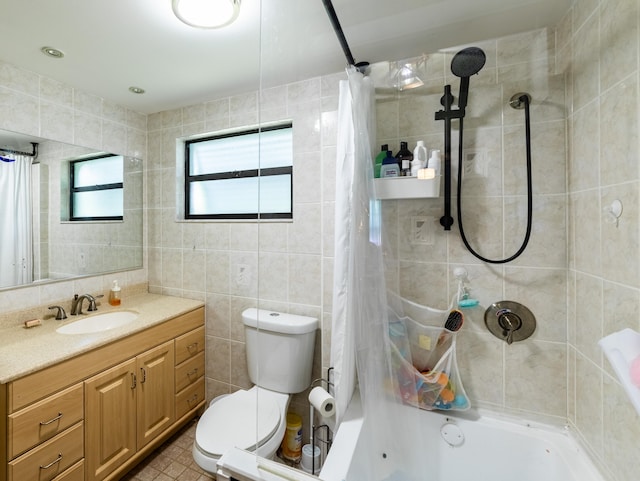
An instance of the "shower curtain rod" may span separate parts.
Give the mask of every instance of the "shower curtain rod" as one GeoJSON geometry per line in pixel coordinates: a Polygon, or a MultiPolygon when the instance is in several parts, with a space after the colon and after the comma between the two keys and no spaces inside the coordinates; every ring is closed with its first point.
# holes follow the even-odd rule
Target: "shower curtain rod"
{"type": "Polygon", "coordinates": [[[343,31],[336,13],[331,0],[322,0],[326,11],[343,51],[347,61],[347,64],[355,67],[360,72],[364,74],[370,62],[360,62],[356,63],[350,49],[343,31]]]}
{"type": "Polygon", "coordinates": [[[0,152],[3,153],[10,154],[23,155],[31,157],[37,158],[38,154],[38,143],[31,142],[32,148],[32,153],[17,150],[13,150],[0,147],[0,152]]]}

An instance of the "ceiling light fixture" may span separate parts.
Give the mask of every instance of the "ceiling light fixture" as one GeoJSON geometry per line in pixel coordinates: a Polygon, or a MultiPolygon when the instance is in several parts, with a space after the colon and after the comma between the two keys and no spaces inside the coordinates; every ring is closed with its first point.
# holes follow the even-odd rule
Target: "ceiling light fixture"
{"type": "Polygon", "coordinates": [[[172,0],[172,5],[174,13],[181,21],[191,26],[199,28],[220,28],[229,25],[237,19],[240,9],[240,0],[172,0]]]}
{"type": "Polygon", "coordinates": [[[139,87],[134,86],[130,86],[132,87],[129,87],[129,91],[135,94],[144,94],[145,92],[145,90],[139,87]]]}
{"type": "Polygon", "coordinates": [[[41,52],[46,55],[53,58],[63,58],[65,54],[61,51],[52,47],[45,46],[41,48],[41,52]]]}

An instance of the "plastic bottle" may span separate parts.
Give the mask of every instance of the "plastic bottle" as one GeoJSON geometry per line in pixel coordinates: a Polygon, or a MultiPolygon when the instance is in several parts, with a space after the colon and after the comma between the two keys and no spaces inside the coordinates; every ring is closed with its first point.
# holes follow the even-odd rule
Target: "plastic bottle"
{"type": "Polygon", "coordinates": [[[380,172],[380,178],[391,177],[396,177],[400,176],[400,167],[398,163],[397,158],[392,155],[392,151],[388,150],[382,164],[380,172]]]}
{"type": "Polygon", "coordinates": [[[400,149],[396,155],[396,157],[401,169],[401,176],[411,176],[411,162],[413,159],[413,154],[408,148],[407,142],[400,142],[400,149]]]}
{"type": "Polygon", "coordinates": [[[381,177],[380,172],[383,161],[387,154],[388,149],[388,145],[384,143],[381,147],[381,150],[377,155],[375,159],[374,172],[374,178],[379,178],[381,177]]]}
{"type": "Polygon", "coordinates": [[[424,144],[424,141],[420,140],[417,144],[413,152],[413,160],[411,163],[411,176],[418,176],[418,170],[426,167],[427,163],[428,157],[427,153],[428,151],[424,144]]]}
{"type": "Polygon", "coordinates": [[[121,289],[118,284],[118,280],[114,280],[113,283],[109,296],[109,304],[113,306],[119,306],[121,303],[121,289]]]}
{"type": "Polygon", "coordinates": [[[301,459],[302,449],[302,419],[298,414],[292,413],[287,413],[286,420],[287,421],[285,435],[281,443],[282,455],[287,459],[296,462],[301,459]]]}
{"type": "Polygon", "coordinates": [[[427,166],[435,170],[435,176],[440,175],[441,164],[440,151],[441,150],[434,150],[431,152],[431,156],[428,162],[427,166]]]}

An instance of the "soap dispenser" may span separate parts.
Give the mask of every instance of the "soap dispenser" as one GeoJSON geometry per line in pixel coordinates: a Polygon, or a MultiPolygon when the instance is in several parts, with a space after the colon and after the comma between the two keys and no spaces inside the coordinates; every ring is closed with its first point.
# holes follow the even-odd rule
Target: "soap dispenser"
{"type": "Polygon", "coordinates": [[[114,280],[113,283],[109,296],[109,304],[113,306],[119,306],[121,303],[121,289],[118,284],[118,280],[114,280]]]}

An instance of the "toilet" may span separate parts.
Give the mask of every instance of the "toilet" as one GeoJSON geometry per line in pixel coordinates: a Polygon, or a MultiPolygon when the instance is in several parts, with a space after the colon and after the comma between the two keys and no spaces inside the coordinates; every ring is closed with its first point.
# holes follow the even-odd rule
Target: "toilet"
{"type": "Polygon", "coordinates": [[[315,337],[319,321],[314,318],[253,308],[249,308],[242,313],[245,335],[247,364],[250,379],[254,386],[248,390],[239,390],[231,394],[217,397],[211,402],[198,422],[192,451],[194,460],[206,472],[215,475],[218,461],[223,454],[234,447],[257,453],[260,457],[273,458],[284,436],[286,428],[286,416],[291,394],[301,392],[308,388],[311,382],[315,337]]]}

